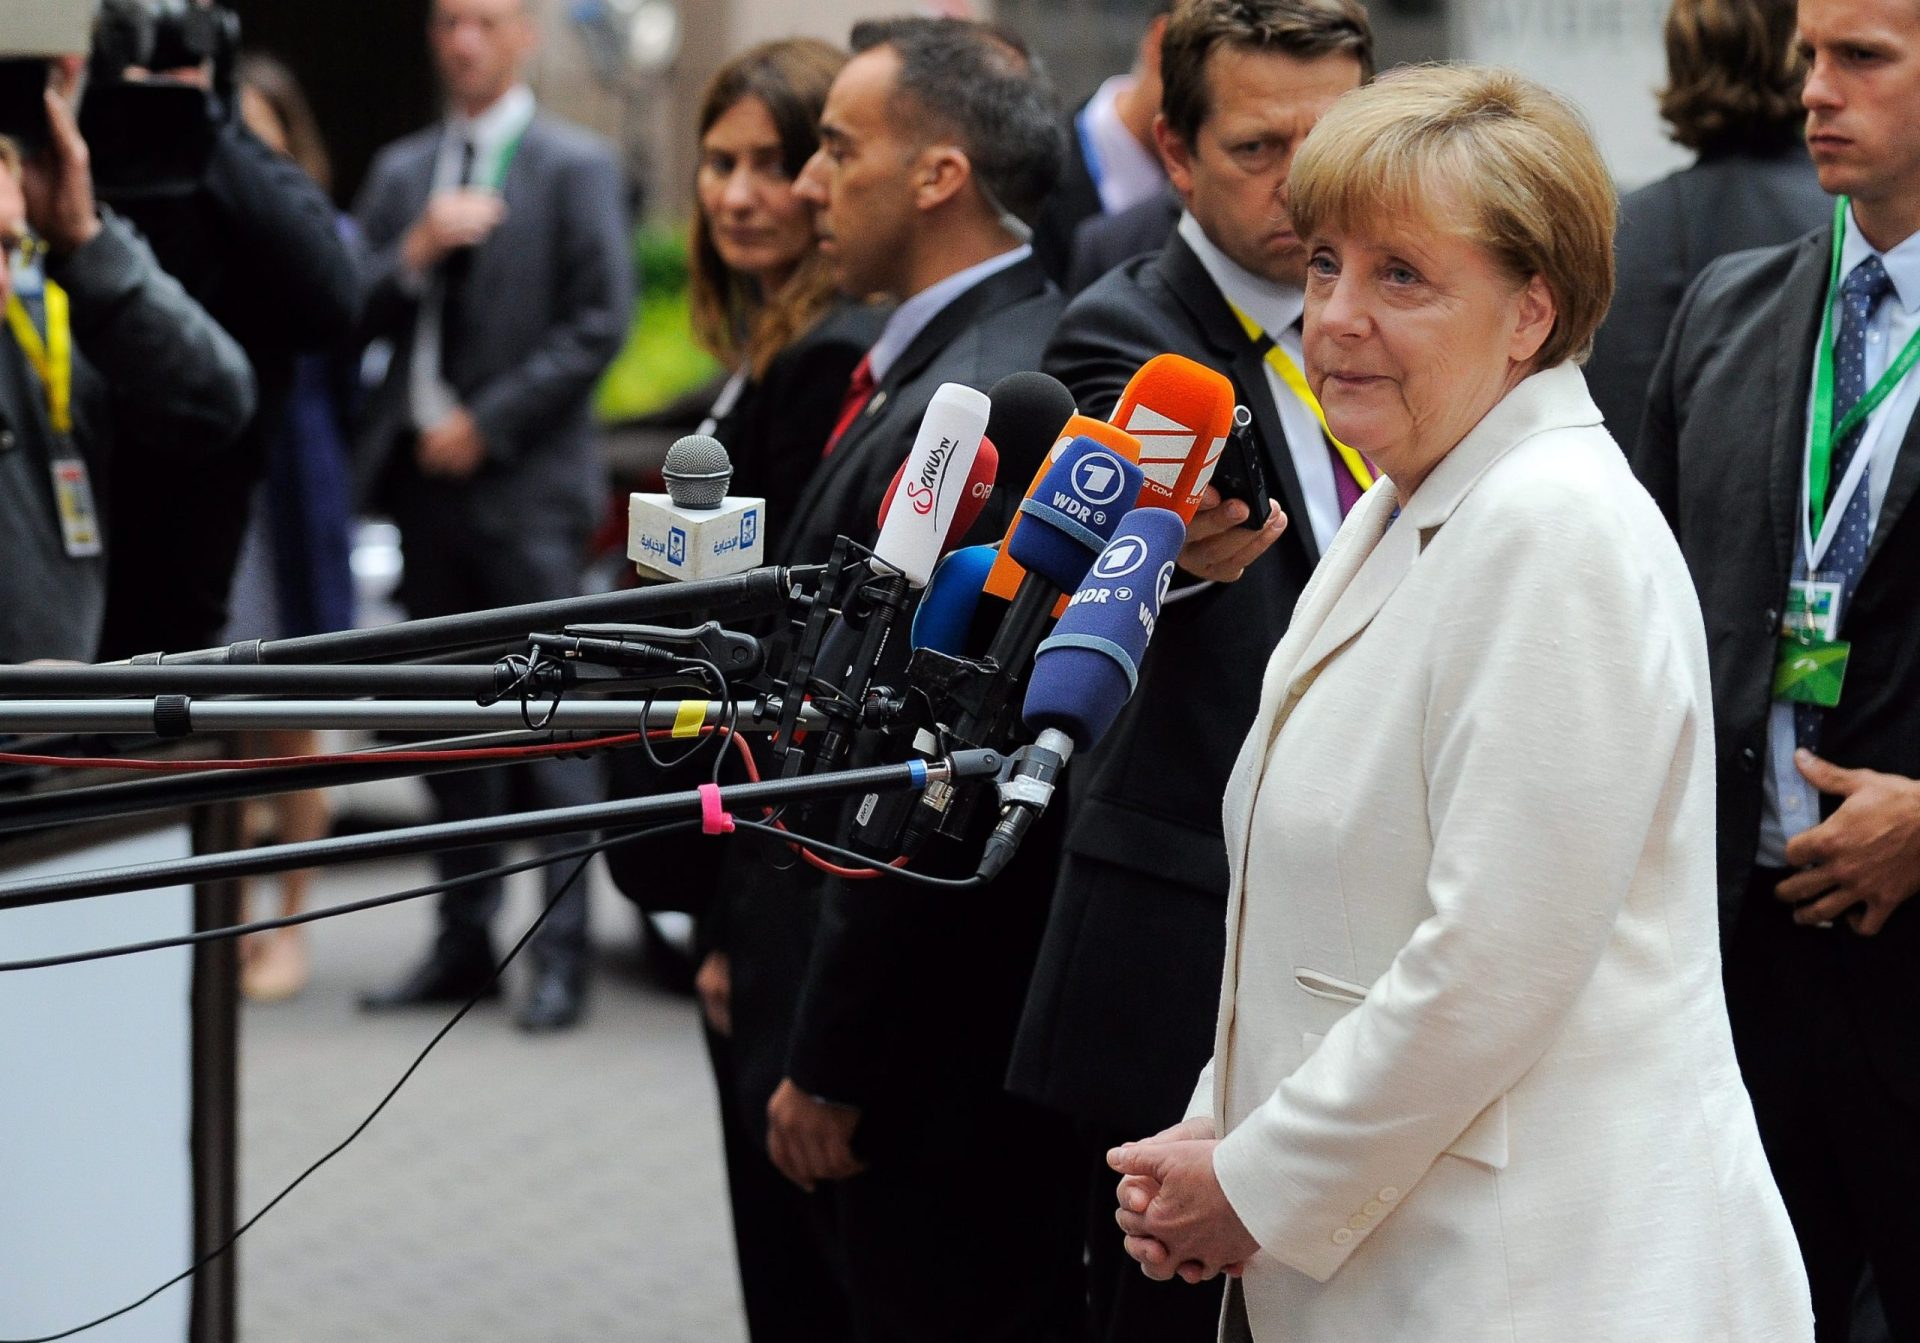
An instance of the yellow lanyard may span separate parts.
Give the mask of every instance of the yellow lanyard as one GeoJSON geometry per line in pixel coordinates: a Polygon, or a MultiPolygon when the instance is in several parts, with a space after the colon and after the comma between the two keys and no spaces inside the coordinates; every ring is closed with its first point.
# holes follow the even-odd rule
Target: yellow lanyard
{"type": "Polygon", "coordinates": [[[51,424],[57,435],[70,438],[73,428],[71,403],[72,387],[72,338],[68,294],[57,284],[47,280],[44,287],[47,333],[44,342],[19,296],[10,294],[5,315],[14,337],[39,377],[46,391],[51,424]]]}
{"type": "Polygon", "coordinates": [[[1364,457],[1338,440],[1329,429],[1324,412],[1310,388],[1303,372],[1277,343],[1246,313],[1230,303],[1230,307],[1251,341],[1265,346],[1264,358],[1298,399],[1312,411],[1319,422],[1326,437],[1363,493],[1372,487],[1374,477],[1364,457]]]}

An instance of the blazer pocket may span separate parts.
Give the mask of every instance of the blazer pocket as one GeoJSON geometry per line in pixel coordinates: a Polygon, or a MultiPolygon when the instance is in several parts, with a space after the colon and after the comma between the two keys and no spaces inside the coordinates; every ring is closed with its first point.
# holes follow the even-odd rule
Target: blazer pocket
{"type": "Polygon", "coordinates": [[[1295,985],[1313,996],[1350,1005],[1358,1005],[1364,1001],[1368,992],[1367,987],[1314,970],[1303,967],[1294,967],[1295,985]]]}
{"type": "MultiPolygon", "coordinates": [[[[1503,1094],[1490,1103],[1442,1154],[1474,1162],[1494,1170],[1505,1169],[1509,1158],[1509,1133],[1507,1097],[1503,1094]]],[[[1318,1049],[1325,1037],[1320,1033],[1302,1032],[1302,1063],[1318,1049]]],[[[1296,981],[1301,987],[1324,997],[1335,997],[1335,992],[1321,992],[1309,986],[1301,975],[1313,973],[1296,971],[1296,981]]],[[[1333,985],[1352,991],[1353,986],[1332,980],[1333,985]]],[[[1338,1001],[1357,1001],[1340,997],[1338,1001]]]]}

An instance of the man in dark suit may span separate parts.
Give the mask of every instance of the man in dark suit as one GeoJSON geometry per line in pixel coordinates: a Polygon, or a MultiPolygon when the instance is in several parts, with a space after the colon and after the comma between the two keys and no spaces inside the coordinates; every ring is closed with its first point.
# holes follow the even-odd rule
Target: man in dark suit
{"type": "Polygon", "coordinates": [[[1034,228],[1034,253],[1051,279],[1064,285],[1070,272],[1077,228],[1091,218],[1120,214],[1161,193],[1166,178],[1153,141],[1153,122],[1159,111],[1161,95],[1160,47],[1171,3],[1154,5],[1151,18],[1141,37],[1131,71],[1110,77],[1075,113],[1068,126],[1067,149],[1060,178],[1042,208],[1034,228]]]}
{"type": "MultiPolygon", "coordinates": [[[[375,260],[366,331],[392,351],[388,369],[368,408],[358,462],[364,498],[391,511],[402,530],[405,560],[402,600],[417,617],[578,595],[584,544],[604,505],[604,480],[590,419],[590,392],[626,334],[633,288],[619,171],[609,146],[539,110],[518,75],[536,40],[527,0],[436,0],[430,27],[434,56],[453,105],[449,119],[387,147],[372,168],[356,212],[375,260]]],[[[498,882],[441,896],[439,937],[430,955],[403,982],[363,1000],[371,1008],[467,998],[493,971],[489,923],[501,897],[498,882]]],[[[578,1018],[586,963],[586,892],[578,888],[557,906],[533,946],[536,978],[518,1019],[528,1029],[562,1028],[578,1018]]],[[[437,776],[435,794],[449,820],[495,814],[508,809],[507,778],[496,770],[437,776]]],[[[530,765],[526,773],[538,803],[553,806],[595,801],[600,785],[592,762],[553,760],[530,765]]],[[[444,877],[495,865],[496,852],[469,849],[442,857],[444,877]]],[[[548,869],[550,894],[568,873],[548,869]]]]}
{"type": "Polygon", "coordinates": [[[1252,417],[1252,435],[1273,495],[1293,521],[1282,536],[1279,509],[1262,530],[1243,530],[1248,505],[1233,500],[1196,516],[1182,564],[1189,578],[1169,601],[1133,700],[1104,742],[1074,763],[1065,860],[1010,1073],[1011,1087],[1077,1121],[1094,1339],[1171,1340],[1211,1338],[1220,1290],[1150,1282],[1132,1268],[1113,1223],[1107,1150],[1131,1134],[1152,1133],[1179,1122],[1214,1041],[1228,876],[1219,806],[1231,765],[1255,714],[1262,672],[1309,574],[1361,487],[1324,435],[1298,374],[1306,257],[1281,204],[1293,152],[1328,104],[1372,74],[1371,28],[1353,0],[1189,0],[1176,7],[1164,45],[1161,147],[1186,210],[1167,248],[1112,272],[1072,302],[1042,366],[1068,384],[1085,413],[1107,415],[1141,363],[1175,351],[1227,373],[1252,417]],[[1138,954],[1145,948],[1181,969],[1144,996],[1135,982],[1138,954]]]}
{"type": "Polygon", "coordinates": [[[1920,1340],[1920,1032],[1920,912],[1907,906],[1920,884],[1920,524],[1912,504],[1920,485],[1920,383],[1903,357],[1920,329],[1920,7],[1902,0],[1800,0],[1799,44],[1811,62],[1804,92],[1809,146],[1824,188],[1851,201],[1832,225],[1787,246],[1735,255],[1709,266],[1685,297],[1658,364],[1633,464],[1672,522],[1699,589],[1711,658],[1719,765],[1719,870],[1727,994],[1734,1038],[1772,1168],[1801,1242],[1821,1341],[1849,1338],[1856,1282],[1871,1264],[1893,1339],[1920,1340]]]}
{"type": "MultiPolygon", "coordinates": [[[[769,1156],[787,1177],[817,1194],[833,1257],[844,1264],[856,1340],[1068,1339],[1077,1332],[1072,1208],[1051,1148],[1032,1139],[1036,1113],[1003,1092],[1006,1054],[1039,931],[1044,891],[1010,873],[987,892],[959,900],[882,881],[822,883],[805,869],[743,875],[767,901],[819,911],[806,930],[735,916],[735,1040],[757,1029],[779,1031],[783,1068],[766,1106],[769,1156]],[[995,1198],[951,1197],[961,1146],[1003,1166],[995,1198]]],[[[822,247],[845,294],[881,294],[899,303],[854,379],[824,461],[803,491],[784,547],[786,560],[821,562],[840,533],[871,544],[882,498],[937,387],[950,380],[986,390],[1008,373],[1034,368],[1063,305],[1026,246],[1027,224],[1058,173],[1061,145],[1051,93],[1023,50],[990,28],[954,20],[907,19],[856,26],[853,58],[832,85],[820,128],[821,146],[796,186],[819,209],[822,247]]],[[[1002,456],[995,500],[975,530],[975,540],[1000,533],[1039,460],[1038,450],[1002,456]]]]}

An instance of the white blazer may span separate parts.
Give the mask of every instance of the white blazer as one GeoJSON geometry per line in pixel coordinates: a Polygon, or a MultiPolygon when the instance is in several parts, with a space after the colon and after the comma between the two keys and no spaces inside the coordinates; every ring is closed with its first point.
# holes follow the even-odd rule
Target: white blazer
{"type": "Polygon", "coordinates": [[[1737,1069],[1722,995],[1715,895],[1713,731],[1706,645],[1694,588],[1669,530],[1604,430],[1579,370],[1569,364],[1529,377],[1490,412],[1402,506],[1384,480],[1356,507],[1310,583],[1266,673],[1260,709],[1223,801],[1232,883],[1217,1043],[1191,1111],[1217,1117],[1216,1171],[1229,1200],[1262,1246],[1241,1284],[1256,1340],[1740,1343],[1813,1338],[1806,1280],[1737,1069]]]}

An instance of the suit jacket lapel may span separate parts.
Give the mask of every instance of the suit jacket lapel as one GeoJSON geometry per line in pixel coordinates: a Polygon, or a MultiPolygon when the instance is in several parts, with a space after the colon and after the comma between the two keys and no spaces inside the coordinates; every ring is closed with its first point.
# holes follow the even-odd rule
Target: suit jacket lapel
{"type": "Polygon", "coordinates": [[[1047,281],[1037,262],[1030,257],[984,279],[952,300],[917,334],[879,382],[872,399],[835,449],[834,457],[859,449],[876,424],[884,422],[887,405],[902,387],[915,382],[938,355],[962,333],[988,315],[1044,291],[1047,281]]]}
{"type": "Polygon", "coordinates": [[[1769,495],[1776,570],[1783,583],[1793,567],[1800,527],[1799,514],[1807,444],[1807,409],[1815,348],[1818,341],[1832,245],[1831,226],[1802,241],[1800,253],[1780,294],[1780,310],[1789,338],[1779,342],[1770,381],[1773,400],[1769,470],[1769,495]]]}
{"type": "Polygon", "coordinates": [[[1311,528],[1306,526],[1306,502],[1261,354],[1247,338],[1244,329],[1192,249],[1176,231],[1156,263],[1169,290],[1188,311],[1200,333],[1228,371],[1252,415],[1268,480],[1292,523],[1287,532],[1303,550],[1310,566],[1319,562],[1320,553],[1311,528]]]}

